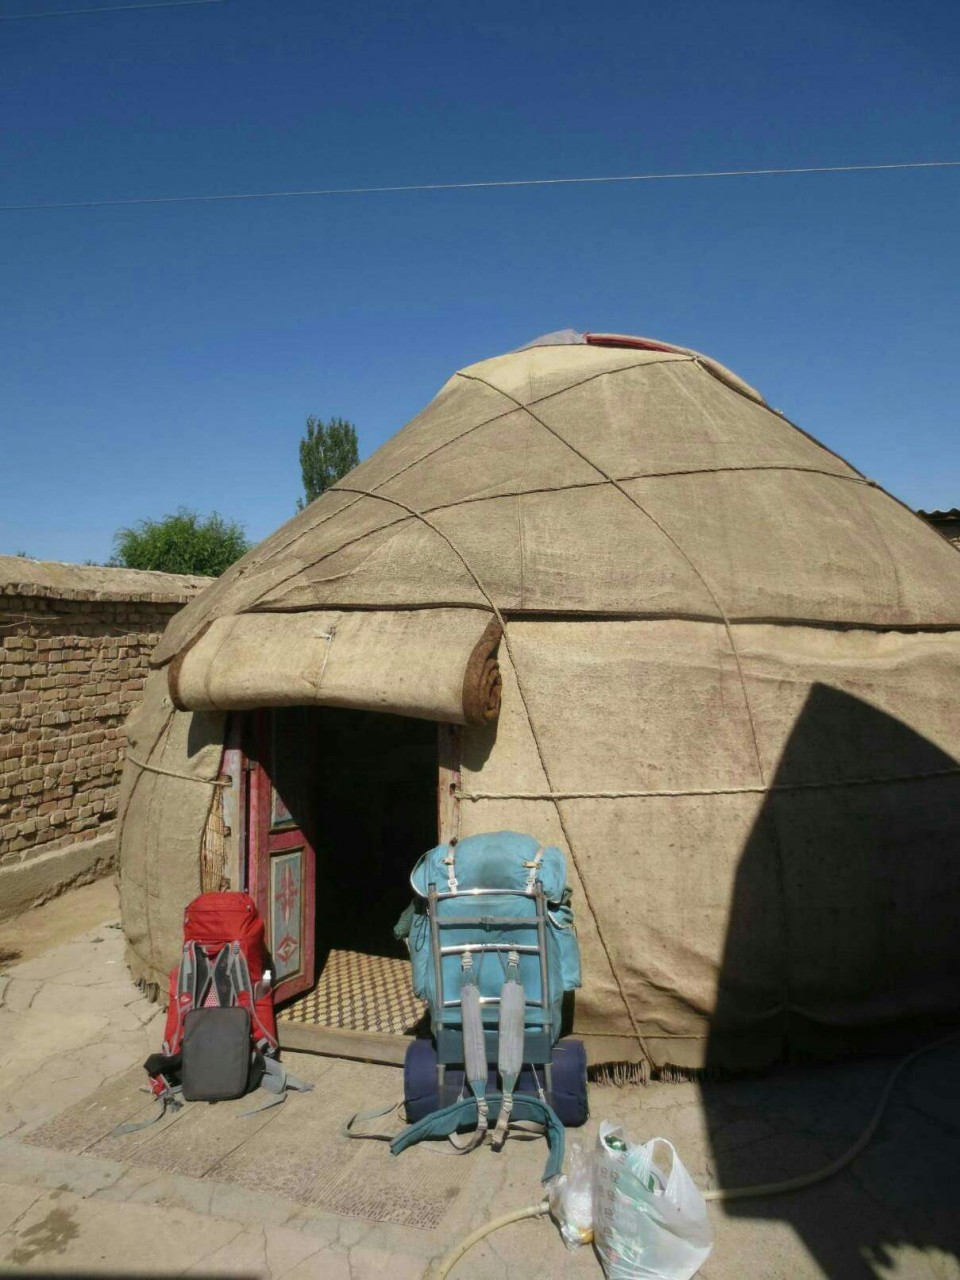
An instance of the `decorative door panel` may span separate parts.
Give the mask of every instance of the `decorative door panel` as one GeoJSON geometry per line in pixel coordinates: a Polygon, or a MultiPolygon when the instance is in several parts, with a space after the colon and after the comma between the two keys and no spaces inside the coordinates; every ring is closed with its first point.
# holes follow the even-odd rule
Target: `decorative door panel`
{"type": "Polygon", "coordinates": [[[269,917],[270,921],[271,951],[274,960],[276,984],[291,983],[304,976],[308,927],[304,915],[308,895],[304,874],[304,846],[297,849],[271,855],[270,866],[269,917]]]}
{"type": "Polygon", "coordinates": [[[315,820],[311,781],[315,755],[307,711],[303,708],[275,708],[254,712],[248,749],[249,815],[249,887],[266,925],[268,946],[273,962],[275,996],[280,1001],[310,989],[315,985],[315,854],[309,834],[315,820]]]}

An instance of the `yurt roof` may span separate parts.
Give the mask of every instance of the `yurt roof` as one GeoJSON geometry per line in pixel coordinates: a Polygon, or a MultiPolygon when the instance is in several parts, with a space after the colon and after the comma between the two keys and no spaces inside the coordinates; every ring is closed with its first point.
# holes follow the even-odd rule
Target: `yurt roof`
{"type": "Polygon", "coordinates": [[[402,666],[413,660],[412,686],[446,664],[451,691],[494,616],[673,618],[825,624],[873,628],[931,628],[960,626],[960,565],[954,549],[902,504],[766,404],[758,392],[711,358],[658,340],[567,331],[457,371],[425,409],[357,468],[243,558],[174,618],[154,656],[156,666],[183,659],[193,645],[206,645],[206,658],[194,655],[192,693],[179,692],[180,706],[229,706],[303,699],[337,648],[328,641],[345,616],[376,650],[402,666]],[[220,669],[254,669],[245,691],[210,688],[214,658],[220,669]],[[317,655],[309,669],[285,667],[282,654],[308,647],[317,655]],[[263,653],[274,653],[268,688],[264,689],[263,653]]]}

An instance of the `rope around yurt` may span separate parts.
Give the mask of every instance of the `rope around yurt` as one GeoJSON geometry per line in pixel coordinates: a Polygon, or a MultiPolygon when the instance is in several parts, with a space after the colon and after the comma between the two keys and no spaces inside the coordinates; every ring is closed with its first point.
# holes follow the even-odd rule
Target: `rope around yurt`
{"type": "MultiPolygon", "coordinates": [[[[847,1151],[829,1164],[809,1173],[778,1181],[740,1187],[711,1189],[701,1193],[704,1200],[722,1203],[794,1193],[825,1181],[834,1176],[850,1165],[866,1148],[875,1136],[895,1085],[902,1072],[921,1056],[960,1039],[960,1031],[955,1031],[937,1040],[912,1050],[897,1062],[888,1076],[873,1113],[860,1135],[847,1151]]],[[[428,1266],[424,1274],[424,1280],[444,1280],[469,1249],[499,1229],[525,1219],[546,1216],[550,1210],[549,1200],[545,1199],[523,1209],[511,1212],[491,1220],[465,1237],[434,1265],[428,1266]]]]}
{"type": "Polygon", "coordinates": [[[578,791],[514,792],[495,792],[456,790],[457,798],[473,801],[514,799],[528,800],[602,799],[684,797],[753,794],[765,794],[773,792],[794,792],[806,790],[820,790],[916,781],[957,775],[960,771],[959,766],[907,774],[883,775],[860,778],[848,778],[820,781],[687,789],[578,791]]]}

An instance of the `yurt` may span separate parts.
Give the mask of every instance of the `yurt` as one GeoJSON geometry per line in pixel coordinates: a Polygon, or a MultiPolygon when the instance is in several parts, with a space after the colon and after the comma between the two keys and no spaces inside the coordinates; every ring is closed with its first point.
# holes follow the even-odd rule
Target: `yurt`
{"type": "Polygon", "coordinates": [[[786,1057],[896,1048],[960,1006],[960,555],[945,539],[849,464],[766,405],[762,395],[712,359],[662,341],[566,331],[456,372],[432,402],[376,453],[231,568],[173,619],[156,651],[141,705],[131,720],[120,808],[122,915],[134,977],[159,990],[179,951],[183,906],[201,890],[248,888],[266,917],[286,1044],[394,1062],[424,1023],[392,925],[410,897],[409,871],[427,847],[482,831],[518,830],[565,851],[585,975],[567,1016],[596,1064],[631,1064],[635,1073],[758,1068],[786,1057]]]}

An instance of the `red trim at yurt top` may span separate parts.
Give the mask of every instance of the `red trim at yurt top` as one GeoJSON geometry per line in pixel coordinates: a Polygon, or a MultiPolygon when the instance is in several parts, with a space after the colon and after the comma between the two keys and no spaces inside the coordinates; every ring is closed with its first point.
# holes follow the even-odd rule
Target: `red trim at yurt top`
{"type": "Polygon", "coordinates": [[[583,334],[586,344],[603,347],[628,348],[667,352],[678,352],[678,348],[668,344],[653,341],[648,339],[615,334],[593,333],[583,334]]]}

